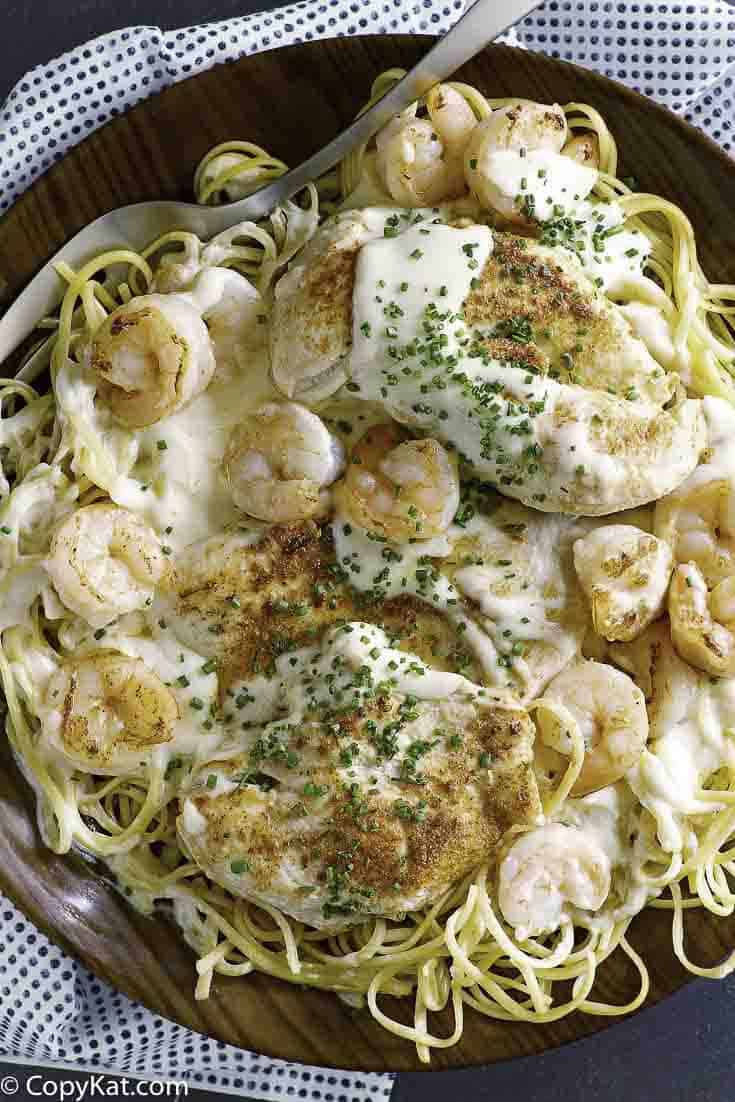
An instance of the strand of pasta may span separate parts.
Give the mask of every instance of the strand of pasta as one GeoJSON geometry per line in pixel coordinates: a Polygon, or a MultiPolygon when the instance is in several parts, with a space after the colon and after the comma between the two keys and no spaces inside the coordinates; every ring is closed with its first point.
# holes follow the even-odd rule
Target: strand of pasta
{"type": "Polygon", "coordinates": [[[274,157],[261,147],[247,141],[226,141],[214,147],[204,156],[195,170],[194,189],[197,202],[201,204],[215,203],[220,193],[224,192],[228,184],[237,181],[241,186],[237,189],[238,197],[244,197],[288,171],[288,166],[282,161],[274,157]]]}

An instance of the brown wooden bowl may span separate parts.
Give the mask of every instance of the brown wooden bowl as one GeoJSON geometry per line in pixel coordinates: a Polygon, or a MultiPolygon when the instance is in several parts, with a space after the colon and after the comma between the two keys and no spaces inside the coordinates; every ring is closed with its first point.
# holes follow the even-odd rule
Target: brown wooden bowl
{"type": "MultiPolygon", "coordinates": [[[[85,140],[32,187],[0,222],[0,307],[8,304],[33,273],[70,235],[107,210],[130,202],[163,197],[190,198],[193,168],[214,143],[236,137],[251,139],[292,164],[304,159],[344,127],[364,101],[374,75],[391,66],[410,67],[429,46],[428,37],[378,36],[311,43],[253,56],[194,77],[137,106],[85,140]]],[[[194,958],[174,927],[162,918],[146,919],[131,909],[97,870],[74,856],[56,857],[42,846],[35,824],[34,801],[4,742],[0,752],[0,888],[40,929],[102,978],[157,1013],[217,1039],[275,1057],[366,1071],[418,1069],[414,1047],[377,1026],[367,1011],[354,1013],[330,993],[307,990],[257,974],[244,979],[216,978],[208,1001],[194,1002],[194,958]]],[[[724,282],[735,275],[735,221],[732,217],[735,164],[702,134],[655,104],[600,76],[548,57],[493,45],[462,70],[461,78],[496,96],[515,95],[547,102],[585,101],[601,111],[620,144],[622,176],[635,175],[642,189],[659,193],[682,206],[695,224],[703,267],[712,280],[724,282]]],[[[432,1055],[434,1070],[481,1064],[541,1051],[600,1030],[611,1020],[575,1014],[548,1026],[494,1022],[468,1010],[460,1044],[432,1055]]],[[[651,975],[650,1004],[672,993],[688,976],[672,955],[669,915],[649,910],[634,921],[631,942],[644,953],[651,975]]],[[[688,945],[693,958],[711,964],[722,958],[735,941],[735,920],[717,919],[706,912],[688,912],[688,945]]],[[[638,988],[633,968],[620,953],[602,967],[596,990],[606,1001],[626,1003],[638,988]]],[[[451,1031],[446,1014],[434,1023],[439,1033],[451,1031]]],[[[410,1006],[391,1008],[410,1020],[410,1006]]]]}

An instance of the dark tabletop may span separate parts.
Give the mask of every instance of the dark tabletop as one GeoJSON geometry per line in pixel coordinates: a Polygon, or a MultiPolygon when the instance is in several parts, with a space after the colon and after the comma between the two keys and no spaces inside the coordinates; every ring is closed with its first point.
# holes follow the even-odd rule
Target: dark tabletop
{"type": "MultiPolygon", "coordinates": [[[[437,1102],[441,1100],[504,1102],[517,1094],[525,1102],[653,1102],[659,1098],[674,1102],[732,1102],[735,1097],[735,1042],[731,1037],[735,1013],[735,976],[722,983],[696,981],[661,1005],[610,1027],[604,1034],[542,1056],[467,1072],[399,1076],[392,1102],[437,1102]]],[[[123,5],[117,0],[0,0],[0,95],[0,101],[15,81],[28,69],[93,36],[128,25],[149,24],[170,28],[243,14],[277,5],[260,0],[127,0],[123,5]]],[[[0,1090],[4,1073],[19,1079],[18,1099],[24,1098],[23,1083],[31,1071],[0,1065],[0,1090]]],[[[50,1078],[70,1078],[67,1072],[48,1073],[50,1078]]],[[[191,1092],[190,1099],[205,1099],[205,1093],[191,1092]]]]}

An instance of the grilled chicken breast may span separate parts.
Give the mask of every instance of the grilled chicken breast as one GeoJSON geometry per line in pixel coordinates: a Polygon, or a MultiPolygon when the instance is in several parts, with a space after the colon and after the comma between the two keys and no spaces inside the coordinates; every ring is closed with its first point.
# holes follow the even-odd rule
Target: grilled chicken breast
{"type": "Polygon", "coordinates": [[[274,526],[255,534],[224,534],[191,546],[176,557],[173,588],[163,604],[165,617],[182,640],[195,650],[217,660],[221,685],[225,691],[236,681],[273,673],[278,656],[318,640],[330,626],[352,620],[365,620],[381,626],[390,634],[393,645],[412,653],[437,670],[460,673],[475,681],[482,681],[482,667],[448,618],[425,601],[410,594],[385,599],[379,592],[360,593],[350,583],[349,570],[337,560],[330,526],[309,521],[290,526],[274,526]]]}
{"type": "Polygon", "coordinates": [[[504,687],[483,687],[483,665],[453,618],[418,596],[361,592],[350,585],[349,572],[335,553],[331,525],[305,524],[212,538],[181,553],[174,564],[174,588],[165,605],[166,622],[173,631],[216,661],[221,687],[221,718],[226,738],[214,757],[198,770],[183,801],[178,830],[187,849],[209,876],[237,894],[273,905],[318,928],[333,929],[369,914],[395,915],[424,905],[489,856],[508,826],[535,821],[540,809],[531,764],[534,727],[515,694],[504,687]]]}
{"type": "MultiPolygon", "coordinates": [[[[270,722],[243,723],[236,754],[222,754],[199,769],[182,801],[177,831],[186,849],[210,877],[234,893],[277,908],[319,929],[337,929],[373,914],[395,917],[428,904],[491,855],[508,827],[537,821],[541,808],[531,767],[533,726],[526,712],[508,697],[476,686],[459,675],[434,671],[414,655],[392,648],[384,630],[358,620],[330,629],[319,644],[279,657],[269,688],[270,722]]],[[[252,686],[236,688],[236,697],[248,694],[261,715],[263,706],[252,686]]]]}
{"type": "Polygon", "coordinates": [[[271,341],[275,382],[290,395],[328,378],[337,386],[349,374],[348,387],[360,398],[381,403],[393,418],[456,448],[471,472],[494,483],[504,493],[538,510],[580,515],[605,515],[652,501],[673,490],[694,469],[704,445],[705,428],[700,401],[683,399],[676,375],[665,371],[633,333],[622,312],[599,290],[571,251],[471,224],[445,225],[436,212],[396,212],[373,210],[347,213],[315,235],[297,271],[289,272],[278,285],[271,341]]]}

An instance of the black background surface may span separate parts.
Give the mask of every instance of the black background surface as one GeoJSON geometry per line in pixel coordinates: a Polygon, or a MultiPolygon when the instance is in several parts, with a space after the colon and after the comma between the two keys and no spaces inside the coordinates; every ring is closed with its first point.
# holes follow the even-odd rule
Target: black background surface
{"type": "MultiPolygon", "coordinates": [[[[544,1055],[467,1072],[398,1076],[392,1102],[507,1102],[641,1102],[666,1099],[670,1102],[735,1102],[735,975],[721,984],[698,980],[661,1005],[615,1025],[599,1036],[544,1055]]],[[[0,101],[25,71],[96,35],[133,24],[147,24],[168,28],[225,18],[277,5],[261,0],[105,0],[0,0],[0,101]]],[[[0,1087],[3,1075],[15,1075],[19,1081],[18,1100],[28,1097],[22,1086],[30,1070],[0,1064],[0,1087]]],[[[188,1096],[194,1100],[219,1097],[194,1090],[188,1096]]],[[[67,1071],[46,1073],[50,1079],[73,1078],[67,1071]]]]}

